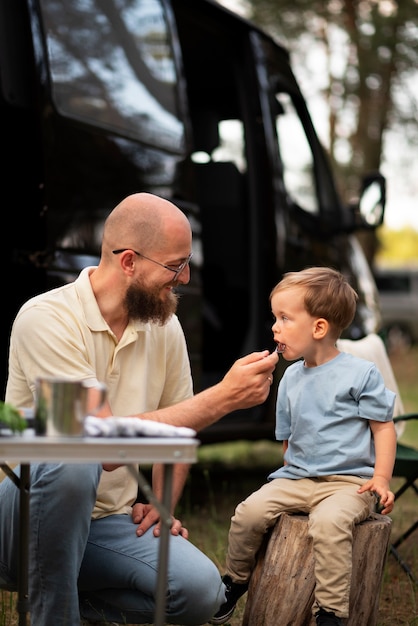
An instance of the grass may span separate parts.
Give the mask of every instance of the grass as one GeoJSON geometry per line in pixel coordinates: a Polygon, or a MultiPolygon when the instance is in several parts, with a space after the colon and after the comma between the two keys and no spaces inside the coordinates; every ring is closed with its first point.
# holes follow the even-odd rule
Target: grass
{"type": "MultiPolygon", "coordinates": [[[[191,540],[215,562],[222,574],[224,569],[229,521],[236,504],[257,488],[264,482],[269,471],[282,462],[281,445],[270,441],[247,442],[239,441],[233,443],[205,445],[199,449],[199,461],[192,469],[180,505],[178,515],[189,530],[191,540]]],[[[388,556],[380,598],[378,626],[418,626],[418,587],[414,585],[393,557],[388,556]]],[[[405,412],[418,412],[418,347],[407,352],[390,355],[404,404],[405,412]]],[[[417,497],[410,489],[396,504],[392,515],[392,534],[394,541],[418,516],[417,497]]],[[[5,592],[0,592],[0,626],[16,626],[18,622],[15,610],[16,596],[5,592]]],[[[418,529],[398,550],[414,573],[418,577],[418,529]]],[[[403,443],[418,447],[418,420],[408,423],[402,436],[403,443]]],[[[229,623],[230,626],[241,626],[245,603],[245,595],[239,602],[236,610],[229,623]]],[[[391,484],[394,492],[402,481],[396,477],[391,484]]]]}

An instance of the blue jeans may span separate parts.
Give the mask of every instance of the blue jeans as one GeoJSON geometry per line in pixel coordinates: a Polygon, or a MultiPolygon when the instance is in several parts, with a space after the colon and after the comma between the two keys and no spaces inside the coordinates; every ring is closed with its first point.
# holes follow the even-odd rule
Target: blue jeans
{"type": "MultiPolygon", "coordinates": [[[[159,539],[154,537],[152,528],[140,538],[135,535],[136,526],[129,515],[113,515],[91,522],[91,514],[96,498],[96,492],[102,469],[98,464],[35,464],[31,466],[29,584],[31,623],[37,626],[80,626],[80,613],[85,619],[114,621],[122,623],[148,624],[153,622],[159,550],[159,539]]],[[[195,626],[206,623],[216,612],[225,600],[224,588],[217,566],[189,541],[179,536],[170,535],[166,606],[167,623],[195,626]]],[[[17,575],[19,533],[19,491],[8,477],[0,483],[0,579],[16,581],[17,575]]]]}

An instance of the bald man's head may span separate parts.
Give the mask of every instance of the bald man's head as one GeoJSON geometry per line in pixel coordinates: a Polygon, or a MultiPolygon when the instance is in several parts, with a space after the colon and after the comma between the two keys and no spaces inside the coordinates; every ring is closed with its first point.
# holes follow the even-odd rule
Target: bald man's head
{"type": "Polygon", "coordinates": [[[190,228],[189,222],[183,212],[170,201],[149,193],[136,193],[128,196],[119,203],[109,215],[104,224],[102,254],[111,254],[112,250],[120,247],[140,250],[145,254],[150,250],[157,249],[162,241],[176,228],[190,228]]]}

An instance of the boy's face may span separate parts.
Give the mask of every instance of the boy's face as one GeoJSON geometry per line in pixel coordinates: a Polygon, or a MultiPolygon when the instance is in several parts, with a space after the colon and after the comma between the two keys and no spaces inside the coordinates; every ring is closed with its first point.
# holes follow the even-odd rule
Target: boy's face
{"type": "Polygon", "coordinates": [[[275,342],[285,344],[283,356],[286,360],[296,360],[307,355],[314,346],[315,342],[313,338],[315,329],[315,323],[316,319],[309,315],[304,306],[304,289],[300,287],[292,287],[277,293],[271,299],[272,312],[275,318],[272,328],[275,342]]]}

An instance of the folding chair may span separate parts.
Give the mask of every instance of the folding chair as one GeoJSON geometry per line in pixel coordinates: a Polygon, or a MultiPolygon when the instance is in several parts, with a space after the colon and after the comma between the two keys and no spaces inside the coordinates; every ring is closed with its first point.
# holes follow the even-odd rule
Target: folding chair
{"type": "MultiPolygon", "coordinates": [[[[340,339],[337,343],[337,349],[374,362],[383,376],[386,387],[397,394],[394,411],[394,419],[398,440],[403,432],[407,421],[418,418],[418,413],[411,413],[405,414],[397,383],[391,365],[383,340],[377,334],[371,334],[359,340],[352,340],[340,339]]],[[[418,449],[404,444],[398,441],[393,477],[403,478],[404,482],[395,494],[395,503],[409,488],[413,489],[418,497],[418,449]]],[[[394,542],[390,544],[389,550],[412,581],[418,585],[418,579],[413,573],[406,562],[402,559],[397,549],[418,527],[418,519],[394,542]]]]}
{"type": "MultiPolygon", "coordinates": [[[[397,477],[401,477],[405,480],[395,494],[395,503],[410,487],[415,493],[418,497],[418,449],[401,443],[398,440],[395,464],[393,475],[397,477]]],[[[418,527],[418,517],[412,524],[394,543],[390,544],[390,552],[395,558],[414,583],[418,585],[418,579],[412,572],[407,564],[401,557],[397,549],[418,527]]],[[[395,417],[394,420],[395,424],[401,421],[418,420],[418,414],[414,413],[410,413],[395,417]]]]}

